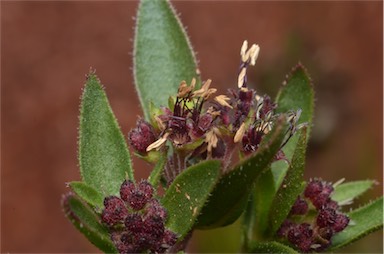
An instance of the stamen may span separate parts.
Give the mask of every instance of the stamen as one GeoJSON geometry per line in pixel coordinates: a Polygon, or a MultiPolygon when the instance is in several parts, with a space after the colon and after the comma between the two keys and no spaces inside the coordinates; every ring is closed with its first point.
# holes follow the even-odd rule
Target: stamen
{"type": "Polygon", "coordinates": [[[154,149],[158,150],[166,141],[168,136],[169,136],[169,133],[165,133],[161,138],[149,145],[146,149],[147,153],[148,152],[154,149]]]}
{"type": "Polygon", "coordinates": [[[183,98],[189,95],[192,90],[193,92],[193,90],[195,86],[196,82],[195,78],[193,78],[191,82],[191,84],[189,87],[185,81],[182,81],[179,86],[178,91],[177,97],[182,98],[183,98]]]}
{"type": "Polygon", "coordinates": [[[213,116],[220,116],[221,114],[221,112],[219,111],[215,111],[213,107],[212,106],[207,109],[207,113],[213,116]]]}
{"type": "Polygon", "coordinates": [[[249,51],[250,51],[250,63],[253,67],[254,66],[258,57],[260,51],[260,47],[257,45],[255,44],[254,43],[249,51]]]}
{"type": "Polygon", "coordinates": [[[243,62],[246,62],[245,56],[247,48],[248,48],[248,44],[247,40],[244,40],[244,41],[242,45],[240,55],[243,62]]]}
{"type": "Polygon", "coordinates": [[[156,122],[158,126],[161,131],[164,131],[166,127],[163,122],[160,118],[159,116],[156,116],[154,117],[156,122]]]}
{"type": "Polygon", "coordinates": [[[208,99],[209,96],[217,91],[218,90],[213,88],[209,89],[212,80],[208,79],[199,90],[193,92],[193,97],[203,97],[205,100],[208,99]]]}
{"type": "Polygon", "coordinates": [[[234,137],[234,143],[237,143],[242,140],[242,139],[244,135],[246,126],[244,122],[243,122],[240,127],[237,131],[234,137]]]}
{"type": "Polygon", "coordinates": [[[210,154],[212,152],[212,148],[216,148],[217,146],[218,141],[217,134],[218,130],[216,128],[212,128],[211,130],[206,133],[206,138],[205,140],[208,145],[207,146],[207,152],[210,154]]]}
{"type": "Polygon", "coordinates": [[[213,99],[216,101],[221,105],[224,106],[231,108],[233,108],[227,101],[231,100],[230,99],[230,98],[224,95],[220,95],[218,96],[217,96],[213,99]]]}

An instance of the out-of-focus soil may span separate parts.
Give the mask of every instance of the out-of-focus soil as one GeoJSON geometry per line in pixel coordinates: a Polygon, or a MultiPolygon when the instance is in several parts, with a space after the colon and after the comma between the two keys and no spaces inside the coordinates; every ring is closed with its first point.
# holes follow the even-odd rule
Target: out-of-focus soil
{"type": "MultiPolygon", "coordinates": [[[[125,134],[133,127],[140,112],[139,103],[133,87],[132,66],[133,28],[137,2],[77,1],[62,2],[50,1],[17,2],[1,2],[1,219],[1,252],[93,252],[97,251],[64,217],[60,205],[61,195],[68,191],[64,182],[80,179],[76,155],[79,100],[86,74],[91,66],[95,68],[106,89],[112,107],[125,134]]],[[[203,79],[211,78],[220,91],[235,85],[239,60],[239,48],[244,39],[260,44],[261,52],[255,68],[250,69],[250,81],[258,91],[275,93],[287,73],[300,59],[312,75],[316,92],[316,118],[307,166],[307,177],[322,176],[327,180],[334,181],[344,177],[348,180],[375,178],[381,183],[368,195],[358,201],[366,201],[382,193],[383,92],[383,12],[382,2],[328,2],[260,2],[256,1],[234,2],[199,1],[195,2],[179,1],[175,6],[187,28],[199,60],[203,79]]],[[[368,239],[354,245],[348,252],[382,252],[381,234],[377,233],[368,239]]],[[[137,179],[148,175],[148,165],[134,159],[137,179]]]]}

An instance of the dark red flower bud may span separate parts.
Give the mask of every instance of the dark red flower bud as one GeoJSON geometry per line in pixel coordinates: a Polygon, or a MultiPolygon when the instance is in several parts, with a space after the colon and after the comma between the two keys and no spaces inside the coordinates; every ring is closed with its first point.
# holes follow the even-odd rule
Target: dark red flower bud
{"type": "Polygon", "coordinates": [[[172,246],[176,243],[178,238],[177,235],[173,232],[169,230],[165,230],[163,239],[163,243],[167,245],[169,249],[170,246],[172,246]]]}
{"type": "Polygon", "coordinates": [[[149,123],[141,119],[140,118],[137,122],[137,127],[129,132],[128,137],[130,145],[138,152],[144,154],[142,153],[146,153],[146,148],[151,144],[156,141],[156,137],[152,127],[149,123]]]}
{"type": "Polygon", "coordinates": [[[136,213],[132,213],[127,216],[124,222],[126,229],[130,231],[132,233],[139,233],[143,231],[143,221],[141,215],[136,213]]]}
{"type": "Polygon", "coordinates": [[[147,207],[146,208],[146,217],[158,217],[165,221],[166,217],[167,217],[167,213],[164,207],[160,204],[158,200],[154,199],[150,200],[147,207]]]}
{"type": "Polygon", "coordinates": [[[277,235],[280,237],[287,237],[287,234],[288,232],[294,224],[294,223],[287,219],[282,223],[282,224],[277,232],[277,235]]]}
{"type": "Polygon", "coordinates": [[[318,209],[322,208],[331,201],[330,196],[330,195],[333,191],[334,190],[332,185],[331,184],[326,182],[319,179],[314,179],[309,182],[304,192],[305,197],[309,198],[314,206],[318,209]]]}
{"type": "Polygon", "coordinates": [[[111,233],[111,239],[119,253],[135,253],[138,251],[132,243],[132,238],[127,232],[123,231],[124,232],[117,231],[111,233]]]}
{"type": "Polygon", "coordinates": [[[339,232],[345,229],[348,225],[350,220],[346,215],[338,213],[336,217],[335,222],[332,228],[335,232],[339,232]]]}
{"type": "Polygon", "coordinates": [[[323,208],[325,209],[321,209],[317,217],[317,224],[320,228],[327,227],[333,227],[334,223],[335,224],[337,217],[336,211],[334,209],[328,208],[323,208]]]}
{"type": "Polygon", "coordinates": [[[128,212],[123,200],[115,196],[109,196],[104,199],[104,204],[105,208],[102,212],[102,221],[108,225],[112,226],[123,221],[126,216],[127,216],[128,212]]]}
{"type": "Polygon", "coordinates": [[[137,211],[143,209],[147,202],[148,201],[144,193],[136,189],[128,199],[127,202],[132,209],[137,211]]]}
{"type": "Polygon", "coordinates": [[[320,209],[327,205],[331,200],[329,196],[329,194],[323,193],[318,194],[318,195],[311,199],[312,203],[317,209],[320,209]]]}
{"type": "Polygon", "coordinates": [[[291,215],[305,215],[308,211],[308,205],[306,201],[299,196],[298,197],[295,202],[291,209],[290,214],[291,215]]]}
{"type": "Polygon", "coordinates": [[[125,180],[121,186],[120,189],[120,196],[124,201],[128,201],[130,198],[132,194],[135,190],[136,188],[134,183],[130,180],[125,180]]]}
{"type": "Polygon", "coordinates": [[[321,182],[319,179],[315,179],[313,180],[311,179],[309,183],[308,183],[306,188],[304,192],[304,196],[310,199],[314,198],[319,194],[322,192],[323,188],[322,180],[321,182]]]}
{"type": "Polygon", "coordinates": [[[147,202],[153,197],[153,193],[154,191],[153,187],[148,181],[144,180],[142,180],[138,185],[137,189],[141,192],[145,194],[144,195],[147,200],[147,202]]]}
{"type": "Polygon", "coordinates": [[[288,240],[302,251],[304,252],[308,252],[310,250],[312,243],[313,230],[311,229],[309,224],[307,223],[303,223],[298,225],[292,226],[287,235],[288,240]]]}
{"type": "Polygon", "coordinates": [[[164,227],[164,223],[162,219],[158,217],[147,217],[144,222],[144,225],[145,233],[150,236],[150,238],[154,241],[158,241],[163,236],[165,228],[164,227]]]}

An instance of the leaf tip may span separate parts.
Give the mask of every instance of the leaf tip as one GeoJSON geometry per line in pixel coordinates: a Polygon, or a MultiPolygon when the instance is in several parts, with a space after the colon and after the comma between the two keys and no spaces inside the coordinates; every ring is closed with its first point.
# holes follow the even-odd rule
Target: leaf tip
{"type": "Polygon", "coordinates": [[[294,78],[292,77],[294,76],[301,73],[306,80],[307,78],[308,83],[312,88],[313,86],[313,81],[306,67],[299,61],[291,70],[285,77],[284,81],[282,83],[283,86],[286,86],[290,79],[294,78]]]}

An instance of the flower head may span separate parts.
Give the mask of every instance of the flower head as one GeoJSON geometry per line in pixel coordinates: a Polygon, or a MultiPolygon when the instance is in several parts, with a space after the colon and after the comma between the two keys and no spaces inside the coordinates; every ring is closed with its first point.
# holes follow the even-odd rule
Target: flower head
{"type": "Polygon", "coordinates": [[[112,241],[120,253],[139,253],[148,251],[150,252],[163,253],[170,249],[176,243],[178,238],[176,234],[165,227],[165,223],[167,216],[165,209],[153,195],[154,191],[153,187],[147,181],[143,180],[136,184],[129,180],[125,180],[121,186],[120,191],[120,197],[112,196],[105,198],[104,203],[105,208],[103,209],[101,218],[103,223],[108,226],[112,241]]]}
{"type": "Polygon", "coordinates": [[[332,185],[320,179],[311,179],[307,185],[302,196],[299,196],[296,200],[287,218],[280,227],[277,233],[278,236],[285,238],[302,252],[323,251],[331,244],[332,238],[335,234],[345,229],[349,223],[349,218],[339,210],[340,208],[336,201],[332,200],[330,196],[333,191],[332,185]],[[309,205],[311,203],[316,215],[314,218],[308,212],[310,210],[309,205]],[[306,223],[300,223],[300,221],[308,221],[310,220],[314,221],[310,224],[306,223]]]}

